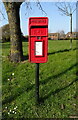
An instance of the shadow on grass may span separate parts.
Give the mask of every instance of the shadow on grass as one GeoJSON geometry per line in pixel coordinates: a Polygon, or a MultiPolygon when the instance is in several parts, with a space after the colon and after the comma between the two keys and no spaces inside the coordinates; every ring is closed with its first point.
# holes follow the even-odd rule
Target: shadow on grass
{"type": "Polygon", "coordinates": [[[56,91],[51,91],[46,95],[42,98],[40,98],[40,102],[43,103],[44,103],[44,100],[48,99],[51,95],[55,95],[55,94],[60,92],[60,91],[64,90],[73,84],[73,83],[78,81],[77,77],[76,79],[66,86],[63,87],[55,90],[56,91]]]}
{"type": "MultiPolygon", "coordinates": [[[[64,71],[56,75],[48,77],[48,78],[42,81],[40,81],[40,84],[44,84],[42,85],[46,84],[54,79],[55,79],[59,77],[69,71],[75,67],[77,67],[78,63],[76,63],[64,71]]],[[[46,95],[42,98],[40,98],[40,101],[41,103],[45,102],[43,101],[47,99],[52,95],[54,95],[59,92],[65,89],[71,85],[75,82],[78,81],[78,78],[77,78],[68,85],[62,88],[57,89],[53,92],[54,91],[51,91],[46,95]]],[[[76,75],[77,77],[77,73],[78,71],[76,71],[76,75]]]]}
{"type": "MultiPolygon", "coordinates": [[[[67,52],[71,50],[71,49],[64,49],[66,50],[61,50],[50,53],[47,54],[50,55],[62,52],[67,52]]],[[[22,61],[28,60],[28,55],[24,56],[23,57],[22,61]]],[[[78,48],[76,48],[72,49],[75,50],[78,48]]]]}
{"type": "Polygon", "coordinates": [[[78,65],[78,63],[73,64],[71,67],[70,67],[62,72],[56,75],[48,77],[48,78],[42,81],[40,81],[40,84],[45,84],[52,80],[53,79],[57,78],[69,71],[78,65]]]}
{"type": "Polygon", "coordinates": [[[50,53],[47,54],[49,55],[56,54],[57,53],[68,52],[72,50],[77,50],[78,48],[73,48],[75,49],[66,49],[57,51],[50,53]]]}
{"type": "Polygon", "coordinates": [[[9,96],[5,98],[6,99],[2,101],[2,104],[5,104],[10,103],[17,98],[22,94],[26,92],[28,92],[34,88],[34,84],[31,86],[23,86],[19,89],[20,88],[17,88],[15,93],[14,91],[11,92],[11,87],[9,91],[12,93],[11,94],[10,96],[9,94],[9,96]]]}
{"type": "MultiPolygon", "coordinates": [[[[10,103],[17,98],[22,94],[25,92],[28,92],[35,88],[35,85],[33,84],[31,85],[27,85],[23,86],[19,89],[18,87],[16,90],[16,92],[12,91],[11,95],[10,95],[4,99],[2,103],[5,104],[10,103]]],[[[68,71],[75,67],[77,64],[75,64],[73,65],[64,71],[56,75],[48,77],[48,78],[42,81],[40,81],[40,84],[44,84],[42,85],[46,84],[53,79],[54,79],[64,74],[68,71]]],[[[45,99],[49,98],[53,93],[53,95],[61,91],[62,90],[66,89],[68,87],[78,80],[78,79],[77,79],[73,81],[68,85],[63,88],[57,89],[53,92],[54,91],[52,91],[42,98],[40,98],[40,100],[42,103],[45,99]]]]}

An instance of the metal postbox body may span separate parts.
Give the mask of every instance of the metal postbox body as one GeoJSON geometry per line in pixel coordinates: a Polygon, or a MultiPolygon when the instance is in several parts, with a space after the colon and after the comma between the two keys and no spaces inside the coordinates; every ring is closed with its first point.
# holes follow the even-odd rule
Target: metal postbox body
{"type": "Polygon", "coordinates": [[[48,49],[48,18],[46,17],[30,17],[29,20],[29,61],[32,63],[43,63],[47,62],[47,59],[48,55],[47,57],[48,49]]]}

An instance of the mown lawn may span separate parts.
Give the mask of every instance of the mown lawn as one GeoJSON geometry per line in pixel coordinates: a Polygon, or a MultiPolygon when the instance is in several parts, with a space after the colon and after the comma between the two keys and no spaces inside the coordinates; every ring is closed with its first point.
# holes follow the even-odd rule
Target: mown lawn
{"type": "MultiPolygon", "coordinates": [[[[38,118],[67,118],[78,115],[77,114],[76,103],[76,85],[78,81],[76,74],[77,63],[76,62],[76,41],[73,41],[73,47],[71,51],[70,48],[70,43],[67,39],[67,41],[61,40],[57,41],[50,41],[49,39],[48,54],[48,62],[46,63],[40,64],[40,78],[39,76],[40,84],[40,105],[36,105],[35,102],[35,64],[33,63],[29,63],[27,59],[21,62],[16,64],[9,62],[8,57],[10,49],[10,43],[4,43],[2,44],[3,50],[2,57],[3,55],[2,74],[2,80],[3,78],[2,87],[2,91],[3,113],[3,118],[7,118],[5,119],[12,118],[38,118]]],[[[23,48],[25,59],[26,57],[28,52],[27,48],[28,44],[27,42],[23,42],[23,48]]]]}

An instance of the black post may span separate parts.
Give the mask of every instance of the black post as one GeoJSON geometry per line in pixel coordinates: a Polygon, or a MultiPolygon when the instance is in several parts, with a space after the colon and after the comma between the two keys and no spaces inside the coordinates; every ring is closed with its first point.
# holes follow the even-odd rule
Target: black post
{"type": "Polygon", "coordinates": [[[36,63],[36,72],[35,79],[35,83],[36,87],[35,85],[36,89],[35,91],[36,93],[36,102],[38,105],[39,101],[39,63],[36,63]]]}
{"type": "Polygon", "coordinates": [[[70,31],[71,35],[70,44],[70,49],[72,49],[72,14],[70,14],[70,31]]]}

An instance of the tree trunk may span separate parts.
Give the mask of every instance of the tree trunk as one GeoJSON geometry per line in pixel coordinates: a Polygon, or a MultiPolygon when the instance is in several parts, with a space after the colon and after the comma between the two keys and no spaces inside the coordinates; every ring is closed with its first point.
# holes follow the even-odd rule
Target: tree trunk
{"type": "Polygon", "coordinates": [[[72,49],[72,14],[70,14],[70,31],[71,35],[70,42],[70,49],[72,49]]]}
{"type": "Polygon", "coordinates": [[[19,4],[15,2],[6,2],[4,3],[8,16],[10,31],[10,35],[11,47],[10,56],[10,60],[13,62],[20,62],[22,60],[23,56],[22,43],[21,36],[20,23],[20,19],[19,14],[20,4],[19,4]]]}

